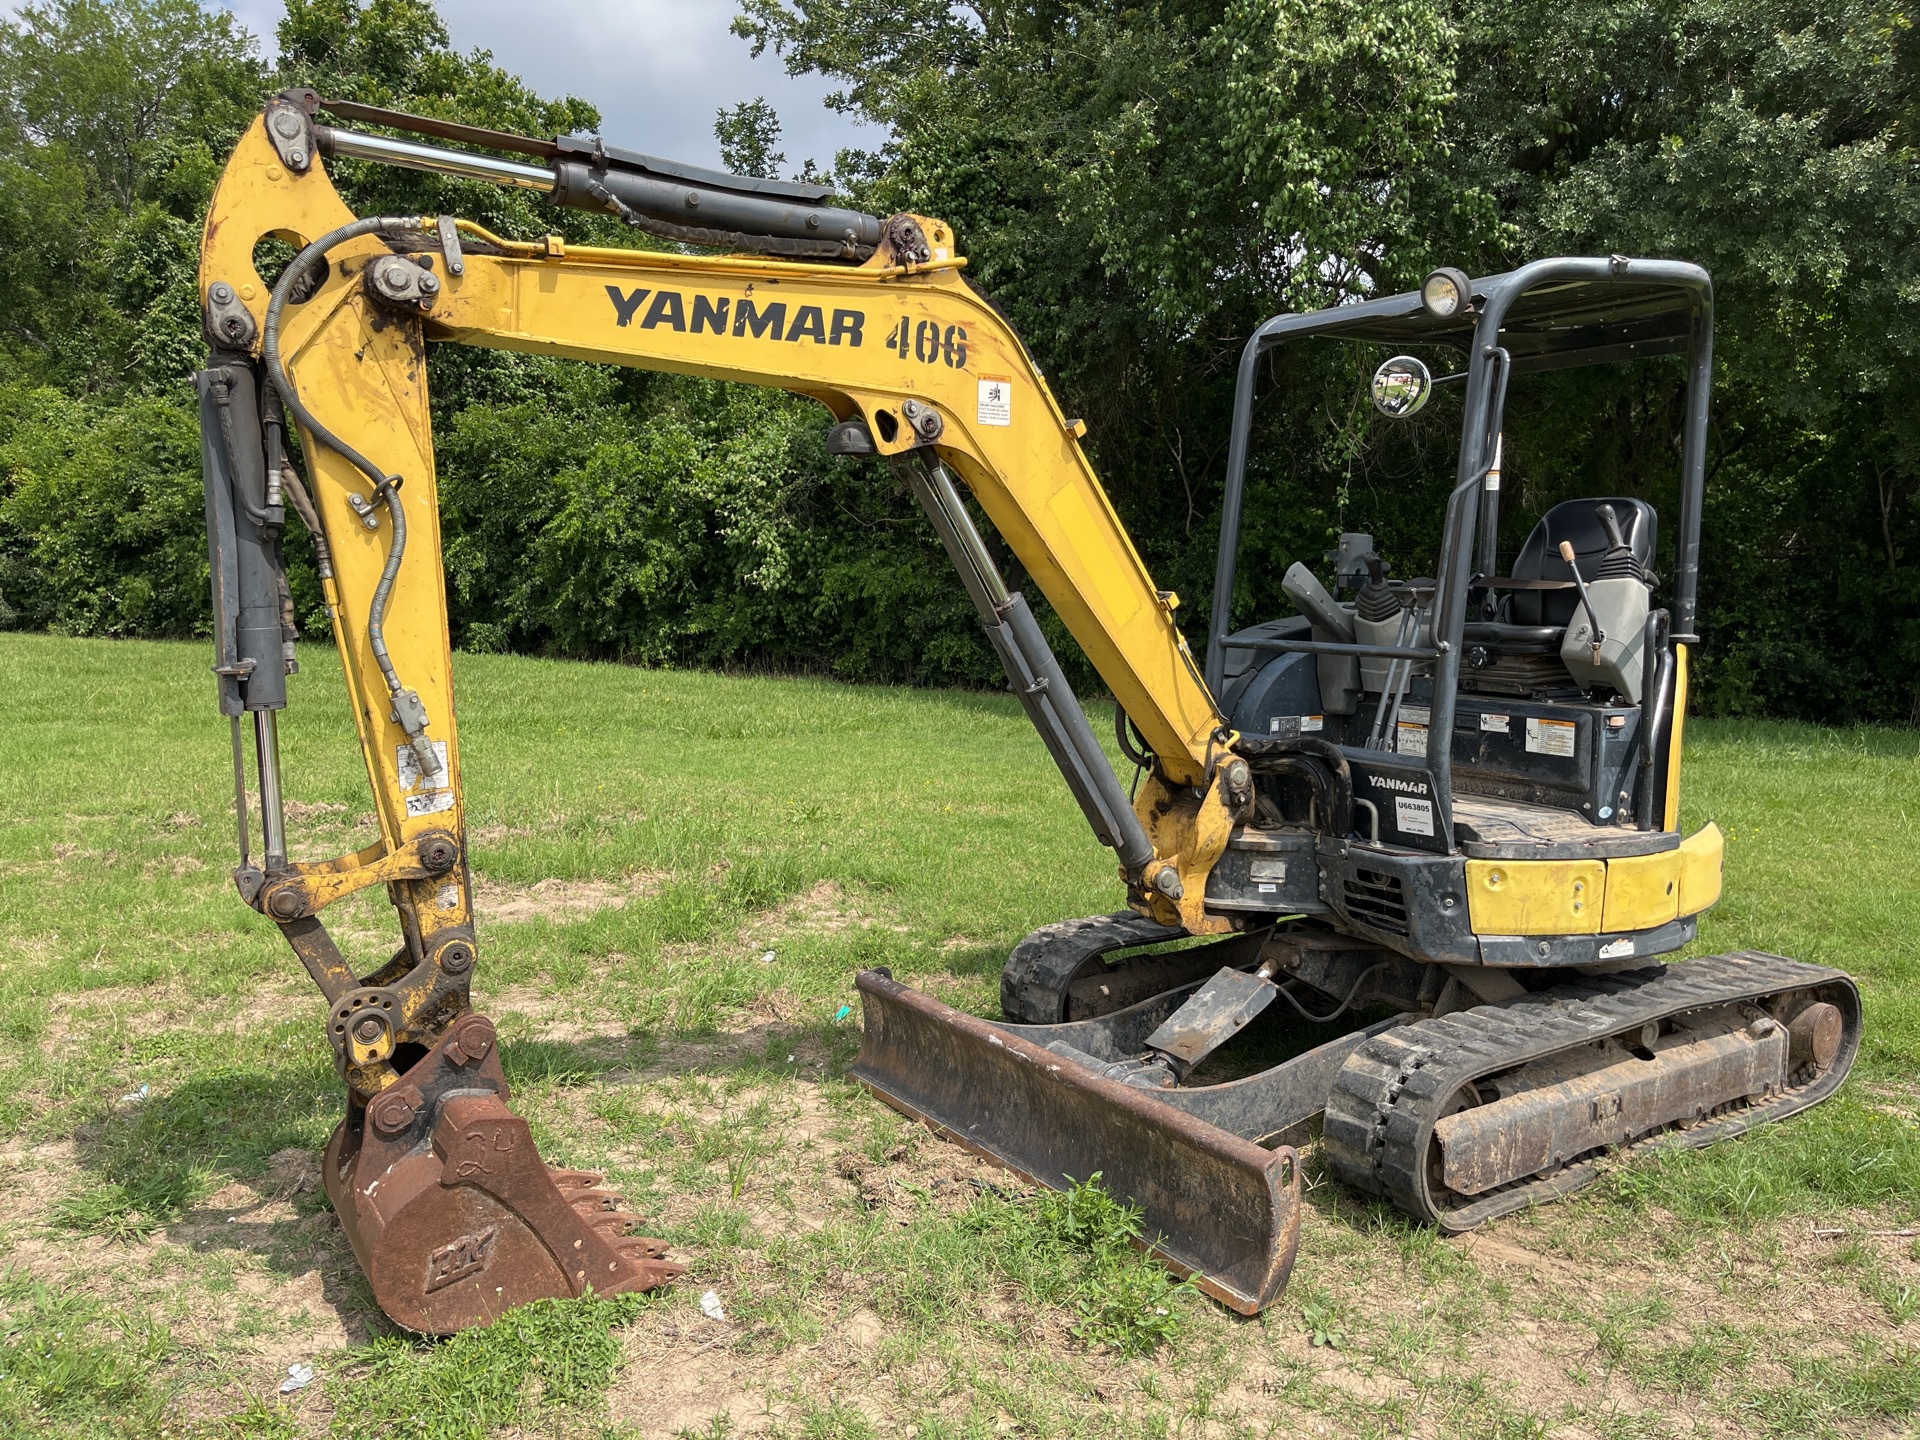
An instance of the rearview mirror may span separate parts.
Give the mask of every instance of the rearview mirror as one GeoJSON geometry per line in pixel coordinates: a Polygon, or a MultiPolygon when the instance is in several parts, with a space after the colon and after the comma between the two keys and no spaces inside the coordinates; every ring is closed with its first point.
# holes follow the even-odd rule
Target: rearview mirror
{"type": "Polygon", "coordinates": [[[1395,356],[1382,363],[1374,374],[1371,385],[1372,404],[1381,414],[1393,419],[1409,418],[1423,408],[1433,390],[1433,379],[1427,366],[1419,359],[1409,356],[1395,356]]]}

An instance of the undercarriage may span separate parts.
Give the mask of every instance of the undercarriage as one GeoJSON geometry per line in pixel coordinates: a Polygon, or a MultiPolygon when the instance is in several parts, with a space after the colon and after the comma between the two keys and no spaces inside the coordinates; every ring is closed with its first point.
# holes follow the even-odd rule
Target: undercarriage
{"type": "Polygon", "coordinates": [[[1514,972],[1419,962],[1303,921],[1170,948],[1168,932],[1131,913],[1049,925],[1020,944],[1002,975],[1007,1010],[1029,1021],[993,1023],[963,1014],[870,970],[857,979],[866,1013],[865,1039],[854,1073],[888,1104],[1037,1183],[1060,1187],[1092,1176],[1141,1207],[1153,1250],[1233,1309],[1256,1314],[1285,1287],[1300,1226],[1299,1148],[1322,1116],[1321,1153],[1333,1176],[1421,1221],[1455,1232],[1592,1184],[1608,1157],[1663,1146],[1699,1147],[1812,1106],[1840,1086],[1859,1047],[1860,1011],[1856,986],[1843,972],[1749,951],[1598,973],[1542,968],[1514,972]]]}

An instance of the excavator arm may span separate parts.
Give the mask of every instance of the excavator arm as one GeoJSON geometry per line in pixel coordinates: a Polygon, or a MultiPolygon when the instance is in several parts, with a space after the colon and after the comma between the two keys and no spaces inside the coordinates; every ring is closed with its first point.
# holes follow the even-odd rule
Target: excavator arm
{"type": "MultiPolygon", "coordinates": [[[[479,158],[316,126],[313,96],[296,92],[275,99],[238,143],[210,204],[199,276],[213,358],[200,377],[223,711],[233,719],[243,898],[279,926],[329,1002],[328,1033],[352,1100],[327,1157],[328,1188],[384,1306],[403,1323],[430,1330],[458,1329],[532,1295],[653,1285],[673,1273],[657,1243],[628,1238],[595,1177],[546,1173],[507,1101],[489,1024],[470,1010],[474,934],[429,403],[426,342],[450,342],[638,366],[778,387],[819,399],[835,420],[830,449],[887,458],[906,476],[942,538],[1022,699],[1102,843],[1115,848],[1135,909],[1199,935],[1225,926],[1202,911],[1207,875],[1251,795],[1245,766],[1175,622],[1176,596],[1156,589],[1043,377],[1009,324],[963,278],[950,227],[922,216],[858,217],[838,244],[842,259],[721,256],[511,241],[457,217],[355,217],[326,175],[322,154],[410,150],[416,167],[454,170],[479,158]],[[310,528],[378,815],[380,841],[355,855],[302,864],[287,855],[275,720],[293,663],[279,528],[290,507],[310,528]],[[959,496],[958,478],[1062,619],[1153,753],[1152,772],[1130,805],[1022,596],[1007,589],[959,496]],[[400,917],[403,945],[383,968],[358,976],[328,936],[321,913],[334,899],[384,884],[400,917]],[[256,247],[271,237],[300,248],[272,285],[256,269],[256,247]],[[252,858],[245,724],[250,717],[262,856],[252,858]],[[286,426],[301,432],[306,478],[287,459],[286,426]]],[[[735,206],[749,222],[785,201],[733,194],[699,171],[649,175],[614,152],[614,165],[547,153],[555,183],[636,221],[638,205],[735,206]]],[[[801,236],[765,248],[818,253],[803,218],[781,218],[801,236]]]]}

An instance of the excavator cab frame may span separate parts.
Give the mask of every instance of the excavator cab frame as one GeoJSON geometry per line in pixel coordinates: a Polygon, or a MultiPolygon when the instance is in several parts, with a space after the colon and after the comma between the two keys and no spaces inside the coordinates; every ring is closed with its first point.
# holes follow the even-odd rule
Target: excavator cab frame
{"type": "MultiPolygon", "coordinates": [[[[1436,345],[1465,358],[1466,368],[1438,382],[1465,381],[1455,487],[1447,499],[1435,579],[1435,642],[1392,657],[1433,665],[1432,734],[1450,733],[1463,665],[1472,651],[1468,630],[1475,592],[1496,580],[1502,492],[1499,464],[1508,384],[1514,376],[1683,353],[1688,367],[1678,486],[1680,505],[1670,585],[1672,617],[1663,637],[1667,666],[1684,675],[1684,648],[1694,645],[1713,347],[1713,295],[1708,272],[1689,262],[1614,258],[1552,258],[1470,282],[1462,304],[1447,315],[1434,314],[1423,289],[1323,311],[1275,316],[1260,326],[1243,349],[1237,379],[1205,669],[1209,689],[1224,695],[1228,647],[1257,652],[1361,656],[1370,648],[1350,642],[1233,636],[1230,613],[1239,557],[1256,388],[1262,362],[1284,347],[1316,336],[1397,347],[1436,345]]],[[[1673,829],[1677,822],[1678,774],[1661,766],[1656,736],[1670,735],[1676,755],[1685,699],[1684,681],[1653,692],[1665,711],[1642,728],[1643,774],[1648,793],[1639,828],[1673,829]]],[[[1454,749],[1441,745],[1430,755],[1435,829],[1452,835],[1454,749]]]]}

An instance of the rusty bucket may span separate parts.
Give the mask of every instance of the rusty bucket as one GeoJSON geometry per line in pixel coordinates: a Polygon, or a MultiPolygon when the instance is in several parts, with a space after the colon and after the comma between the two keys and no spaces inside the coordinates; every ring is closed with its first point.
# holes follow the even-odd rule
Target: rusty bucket
{"type": "Polygon", "coordinates": [[[685,1268],[666,1260],[663,1242],[628,1234],[632,1221],[597,1174],[550,1168],[539,1155],[526,1122],[511,1112],[492,1022],[470,1013],[391,1087],[343,1119],[327,1146],[323,1172],[327,1192],[382,1309],[402,1326],[439,1335],[492,1321],[515,1305],[542,1298],[646,1290],[668,1282],[685,1268]]]}

